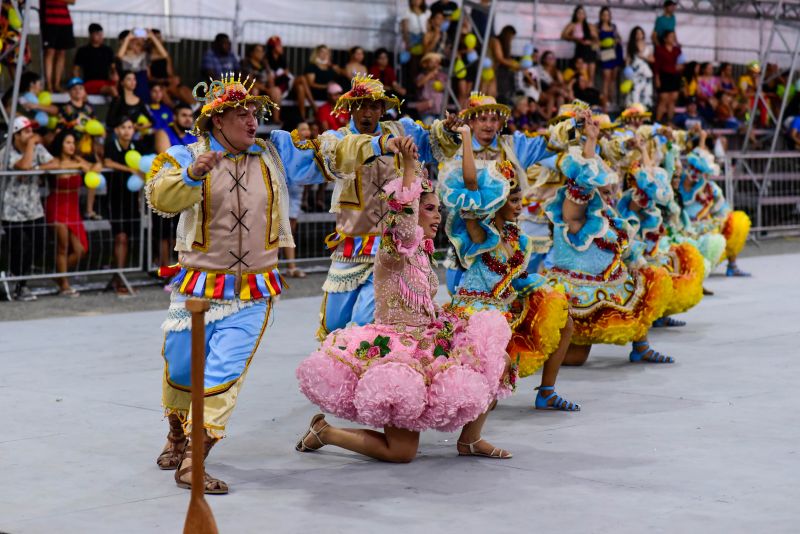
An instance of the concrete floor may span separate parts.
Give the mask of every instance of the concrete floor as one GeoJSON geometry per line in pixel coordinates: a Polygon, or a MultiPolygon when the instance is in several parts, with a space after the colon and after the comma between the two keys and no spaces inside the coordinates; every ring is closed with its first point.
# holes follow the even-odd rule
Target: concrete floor
{"type": "MultiPolygon", "coordinates": [[[[755,275],[750,279],[711,278],[707,285],[717,293],[685,316],[687,328],[655,331],[654,346],[678,359],[676,366],[628,365],[624,347],[598,346],[586,367],[563,369],[558,392],[584,405],[578,414],[536,412],[530,408],[535,379],[524,380],[516,396],[502,403],[489,419],[484,436],[516,453],[510,461],[456,458],[453,434],[424,433],[418,459],[409,465],[384,465],[331,447],[314,454],[297,454],[292,447],[315,410],[297,390],[293,372],[300,358],[311,351],[319,298],[302,298],[281,302],[251,369],[226,438],[210,456],[207,468],[232,486],[231,495],[208,498],[222,533],[504,533],[508,532],[611,533],[779,533],[800,532],[800,419],[797,415],[800,335],[798,267],[800,254],[749,258],[741,264],[755,275]]],[[[0,323],[0,401],[3,431],[0,442],[0,531],[11,533],[124,533],[181,532],[189,493],[175,487],[171,473],[159,471],[154,463],[167,431],[159,408],[161,371],[159,326],[164,312],[145,312],[0,323]]]]}

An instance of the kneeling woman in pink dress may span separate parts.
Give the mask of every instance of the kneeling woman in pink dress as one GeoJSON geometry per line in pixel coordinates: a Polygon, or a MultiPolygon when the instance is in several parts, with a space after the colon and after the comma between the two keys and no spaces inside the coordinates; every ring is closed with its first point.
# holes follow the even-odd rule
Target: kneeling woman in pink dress
{"type": "Polygon", "coordinates": [[[324,445],[334,445],[377,459],[390,462],[410,462],[417,454],[420,432],[429,429],[451,432],[462,428],[457,447],[459,455],[510,459],[510,453],[481,439],[481,431],[489,411],[497,400],[512,393],[516,374],[505,351],[511,332],[503,315],[496,311],[479,312],[465,321],[443,313],[434,300],[439,282],[432,265],[433,241],[441,221],[438,198],[416,159],[416,147],[410,137],[402,141],[403,175],[385,188],[389,214],[375,266],[375,324],[363,326],[352,325],[329,334],[318,349],[300,364],[296,372],[301,391],[325,412],[368,426],[383,428],[383,432],[365,429],[337,428],[327,423],[322,413],[314,416],[307,431],[295,447],[300,452],[316,451],[324,445]]]}

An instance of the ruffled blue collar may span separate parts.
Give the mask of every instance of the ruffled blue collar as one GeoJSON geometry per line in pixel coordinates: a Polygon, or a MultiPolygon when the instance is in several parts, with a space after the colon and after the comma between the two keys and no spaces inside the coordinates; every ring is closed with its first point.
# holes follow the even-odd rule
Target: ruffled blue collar
{"type": "Polygon", "coordinates": [[[481,145],[475,136],[472,139],[473,151],[477,153],[489,149],[487,150],[499,151],[498,137],[496,134],[495,136],[489,145],[485,146],[481,145]]]}

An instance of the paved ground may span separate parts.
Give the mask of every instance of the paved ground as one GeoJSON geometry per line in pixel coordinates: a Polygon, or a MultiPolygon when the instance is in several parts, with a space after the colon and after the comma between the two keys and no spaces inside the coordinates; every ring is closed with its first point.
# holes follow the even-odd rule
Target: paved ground
{"type": "MultiPolygon", "coordinates": [[[[315,454],[296,454],[292,446],[315,410],[297,391],[293,373],[299,359],[312,350],[318,297],[282,301],[250,372],[226,440],[209,457],[209,471],[231,483],[232,494],[209,499],[222,533],[509,533],[513,532],[592,533],[795,533],[800,525],[800,419],[797,415],[800,329],[797,310],[800,290],[796,277],[800,254],[751,258],[745,266],[755,274],[752,279],[711,278],[707,285],[718,293],[684,316],[690,326],[654,333],[656,348],[679,358],[677,365],[666,367],[627,364],[623,347],[599,346],[586,367],[563,370],[558,390],[585,407],[578,415],[536,412],[531,409],[533,380],[522,381],[519,393],[499,406],[487,424],[485,435],[516,454],[508,462],[456,458],[452,434],[424,433],[418,460],[408,465],[386,465],[331,448],[315,454]]],[[[155,311],[0,323],[0,403],[4,430],[0,439],[0,531],[16,534],[180,532],[189,494],[175,487],[170,473],[160,472],[153,463],[167,430],[159,409],[161,367],[158,328],[164,312],[155,311]]]]}

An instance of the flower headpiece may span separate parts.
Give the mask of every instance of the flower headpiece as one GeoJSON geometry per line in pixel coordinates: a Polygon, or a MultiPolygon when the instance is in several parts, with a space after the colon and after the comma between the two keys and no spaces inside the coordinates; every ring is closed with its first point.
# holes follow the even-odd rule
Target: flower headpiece
{"type": "Polygon", "coordinates": [[[588,111],[592,108],[588,103],[576,99],[571,103],[562,105],[559,109],[558,114],[548,122],[551,125],[556,124],[562,121],[575,118],[581,111],[588,111]]]}
{"type": "Polygon", "coordinates": [[[611,121],[610,116],[604,113],[599,114],[593,114],[592,119],[598,123],[601,130],[608,130],[616,128],[619,123],[611,121]]]}
{"type": "Polygon", "coordinates": [[[619,117],[619,118],[623,123],[626,122],[637,119],[646,119],[651,117],[652,113],[646,110],[645,106],[640,103],[634,103],[624,110],[622,112],[619,117]]]}
{"type": "Polygon", "coordinates": [[[510,191],[512,191],[518,187],[519,187],[519,180],[517,179],[514,167],[511,161],[503,159],[496,161],[496,168],[498,172],[503,178],[509,182],[510,191]]]}
{"type": "Polygon", "coordinates": [[[364,100],[382,100],[386,106],[386,110],[393,108],[399,109],[402,103],[397,97],[386,95],[383,83],[379,80],[375,79],[370,75],[357,74],[352,78],[350,91],[340,96],[332,112],[335,115],[350,112],[354,109],[360,108],[361,104],[364,100]]]}
{"type": "Polygon", "coordinates": [[[492,114],[497,114],[504,122],[511,116],[511,109],[506,105],[497,103],[495,98],[491,96],[485,95],[479,92],[472,92],[469,97],[467,107],[459,112],[459,116],[463,119],[470,119],[487,113],[492,114]]]}
{"type": "Polygon", "coordinates": [[[255,104],[257,115],[270,115],[273,109],[278,109],[278,105],[265,95],[256,96],[248,94],[256,80],[246,77],[243,81],[241,74],[228,73],[222,74],[220,80],[211,80],[210,85],[205,82],[198,83],[192,91],[193,97],[199,102],[203,103],[200,113],[195,122],[192,133],[198,136],[210,130],[210,119],[213,114],[223,113],[226,109],[255,104]]]}

